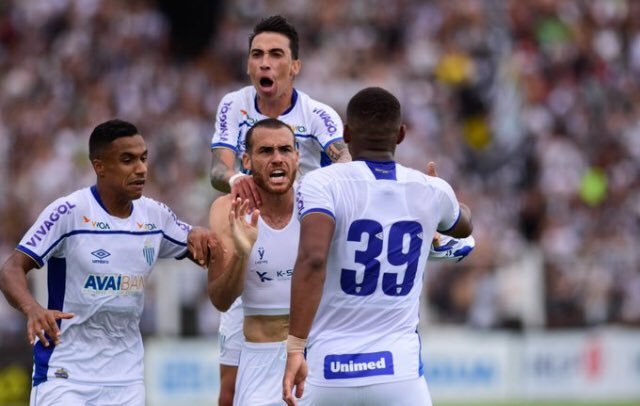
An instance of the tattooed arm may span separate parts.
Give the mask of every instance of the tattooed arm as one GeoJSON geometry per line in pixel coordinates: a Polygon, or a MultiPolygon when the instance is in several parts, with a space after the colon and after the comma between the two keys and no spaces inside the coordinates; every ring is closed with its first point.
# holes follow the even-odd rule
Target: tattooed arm
{"type": "Polygon", "coordinates": [[[352,160],[347,146],[344,141],[341,140],[331,143],[326,150],[326,152],[330,159],[334,162],[349,162],[352,160]]]}

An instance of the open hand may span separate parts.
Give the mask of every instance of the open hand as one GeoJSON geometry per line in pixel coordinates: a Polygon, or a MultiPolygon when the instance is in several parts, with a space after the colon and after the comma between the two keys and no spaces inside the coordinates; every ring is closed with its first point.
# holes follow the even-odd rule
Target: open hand
{"type": "Polygon", "coordinates": [[[229,216],[229,221],[233,239],[236,250],[244,255],[249,255],[257,238],[257,234],[258,230],[257,225],[260,212],[256,208],[251,212],[249,208],[250,204],[249,200],[244,200],[237,198],[232,201],[229,216]],[[251,213],[250,224],[246,219],[246,214],[251,213]]]}

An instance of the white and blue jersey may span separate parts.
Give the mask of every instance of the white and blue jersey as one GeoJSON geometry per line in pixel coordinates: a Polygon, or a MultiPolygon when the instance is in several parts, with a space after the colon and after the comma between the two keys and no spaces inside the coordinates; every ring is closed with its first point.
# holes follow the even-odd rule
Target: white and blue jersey
{"type": "Polygon", "coordinates": [[[104,385],[129,385],[143,381],[143,347],[139,326],[144,301],[143,292],[146,279],[158,258],[183,257],[187,254],[186,243],[190,226],[180,221],[166,205],[145,197],[133,201],[133,208],[129,218],[112,217],[105,209],[94,185],[58,199],[48,206],[23,238],[16,249],[31,257],[41,267],[48,263],[48,308],[76,314],[72,319],[58,321],[61,332],[61,344],[45,347],[38,341],[34,347],[33,386],[54,379],[66,379],[70,382],[104,385]]]}
{"type": "Polygon", "coordinates": [[[455,225],[460,215],[459,204],[450,185],[445,181],[402,166],[394,162],[355,161],[313,171],[304,177],[296,195],[296,202],[300,220],[309,213],[323,213],[335,219],[335,229],[330,248],[322,297],[308,340],[307,355],[309,370],[307,382],[317,386],[360,386],[413,379],[422,375],[422,365],[420,357],[420,339],[418,333],[419,304],[425,268],[433,236],[436,231],[447,231],[455,225]]]}
{"type": "MultiPolygon", "coordinates": [[[[342,140],[343,124],[338,114],[329,106],[313,99],[301,91],[294,89],[290,108],[280,115],[278,119],[289,125],[296,136],[296,141],[300,156],[299,175],[303,176],[311,170],[331,164],[331,160],[325,152],[329,145],[338,140],[342,140]]],[[[216,116],[215,129],[211,142],[211,148],[228,148],[234,151],[240,161],[245,150],[245,139],[247,131],[257,122],[268,117],[260,112],[257,102],[257,92],[253,86],[247,86],[237,91],[226,94],[220,102],[216,116]]]]}

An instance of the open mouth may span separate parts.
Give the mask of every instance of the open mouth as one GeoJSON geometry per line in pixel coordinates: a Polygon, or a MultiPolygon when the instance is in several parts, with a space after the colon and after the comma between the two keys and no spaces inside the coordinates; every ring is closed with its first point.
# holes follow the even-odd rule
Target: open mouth
{"type": "Polygon", "coordinates": [[[273,170],[275,171],[271,172],[270,177],[271,179],[278,180],[284,179],[285,175],[285,172],[282,170],[273,170]]]}
{"type": "Polygon", "coordinates": [[[266,78],[261,78],[259,82],[260,86],[265,87],[269,87],[273,86],[274,82],[272,79],[268,78],[264,77],[266,78]]]}

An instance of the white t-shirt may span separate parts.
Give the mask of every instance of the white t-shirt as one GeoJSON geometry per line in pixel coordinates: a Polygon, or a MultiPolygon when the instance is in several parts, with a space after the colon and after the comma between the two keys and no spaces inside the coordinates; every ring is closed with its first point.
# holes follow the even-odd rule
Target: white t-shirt
{"type": "Polygon", "coordinates": [[[145,281],[157,258],[185,257],[187,236],[191,227],[180,221],[166,205],[146,197],[134,200],[131,215],[125,219],[110,216],[101,202],[95,186],[77,191],[56,200],[43,211],[16,248],[30,257],[41,267],[48,262],[48,308],[76,314],[72,319],[59,321],[62,344],[45,347],[38,341],[34,347],[33,386],[54,378],[67,379],[71,382],[111,385],[129,385],[143,381],[143,346],[139,328],[140,317],[143,309],[145,281]]]}
{"type": "MultiPolygon", "coordinates": [[[[301,91],[294,89],[292,97],[292,106],[277,118],[291,127],[296,137],[296,141],[300,156],[299,175],[303,176],[311,170],[331,164],[331,160],[325,152],[328,146],[334,142],[342,140],[343,124],[338,114],[329,106],[313,99],[301,91]]],[[[248,131],[256,122],[268,118],[259,111],[257,104],[256,91],[253,86],[247,86],[237,91],[226,94],[220,102],[216,116],[215,129],[211,142],[211,148],[228,148],[234,151],[240,161],[245,150],[245,138],[248,131]]]]}
{"type": "Polygon", "coordinates": [[[420,295],[432,237],[436,230],[447,231],[455,225],[460,215],[459,204],[450,185],[445,181],[402,166],[394,162],[355,161],[319,169],[308,174],[301,180],[296,202],[300,220],[307,214],[319,212],[334,218],[336,223],[326,268],[327,272],[321,301],[309,336],[307,355],[309,369],[308,382],[317,386],[358,386],[412,379],[422,375],[422,363],[420,357],[420,339],[417,331],[420,295]]]}

